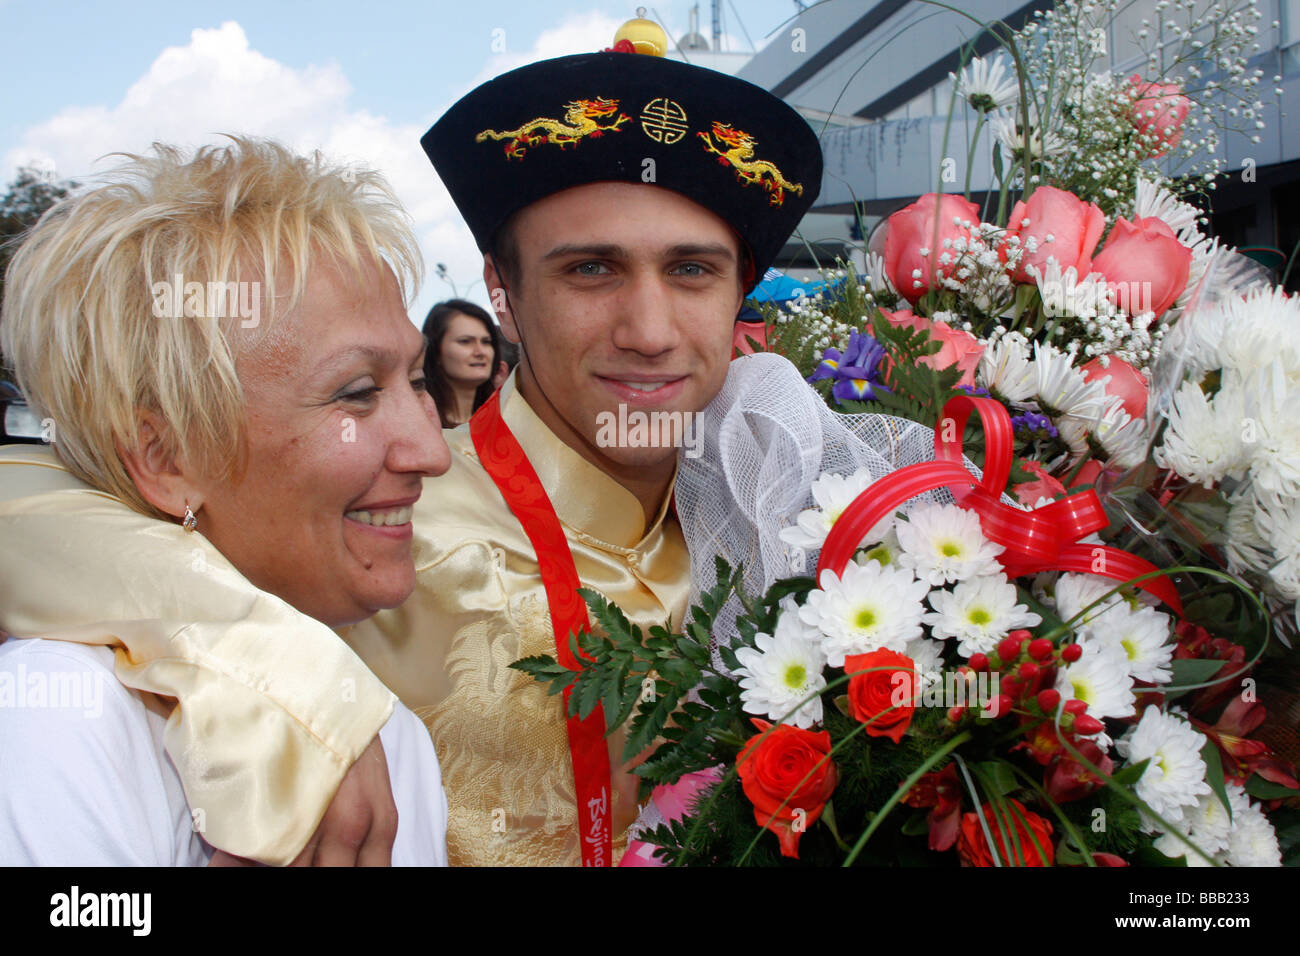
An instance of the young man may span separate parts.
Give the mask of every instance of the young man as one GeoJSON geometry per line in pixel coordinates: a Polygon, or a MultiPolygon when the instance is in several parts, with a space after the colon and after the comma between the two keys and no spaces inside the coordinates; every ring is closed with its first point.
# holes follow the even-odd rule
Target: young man
{"type": "MultiPolygon", "coordinates": [[[[507,335],[522,346],[520,368],[469,427],[450,432],[452,471],[427,486],[414,518],[417,591],[403,608],[344,633],[350,645],[402,700],[426,718],[438,750],[451,807],[447,842],[452,863],[609,865],[636,810],[634,779],[620,767],[621,740],[605,741],[599,714],[584,724],[566,721],[561,700],[507,665],[530,654],[553,653],[585,613],[573,592],[579,584],[599,590],[642,626],[682,621],[690,586],[690,559],[671,504],[677,451],[669,432],[714,399],[726,376],[742,294],[762,275],[819,191],[820,148],[807,122],[777,98],[735,78],[657,58],[627,53],[602,53],[546,61],[506,74],[470,93],[422,141],[485,254],[485,277],[507,335]],[[660,431],[634,439],[609,427],[623,412],[665,413],[660,431]]],[[[222,819],[238,845],[224,846],[209,824],[209,841],[235,852],[282,861],[284,837],[277,834],[273,855],[250,836],[273,828],[256,807],[250,826],[222,819]]],[[[267,701],[272,720],[300,717],[318,733],[349,720],[349,704],[294,715],[292,702],[267,701]]],[[[321,772],[294,781],[305,806],[325,806],[339,777],[321,772]]],[[[31,636],[57,629],[57,611],[23,607],[13,631],[31,636]]],[[[179,686],[175,694],[198,716],[223,719],[219,704],[179,686]]],[[[248,757],[248,774],[272,773],[281,756],[271,744],[248,757]]],[[[202,772],[174,753],[187,788],[204,786],[202,772]]],[[[245,662],[250,681],[275,672],[276,662],[245,662]]],[[[320,682],[354,679],[342,665],[320,682]]]]}
{"type": "Polygon", "coordinates": [[[817,139],[800,115],[761,89],[730,77],[651,56],[609,52],[548,60],[503,75],[468,94],[431,129],[422,142],[485,254],[484,277],[507,337],[521,345],[521,363],[494,403],[465,428],[449,434],[454,466],[440,484],[430,482],[416,513],[418,592],[402,607],[351,629],[347,641],[391,688],[425,716],[439,751],[450,795],[449,854],[453,864],[609,864],[622,850],[622,835],[636,815],[636,779],[620,767],[622,740],[603,741],[601,721],[566,721],[561,700],[508,664],[522,657],[568,649],[573,580],[602,592],[643,628],[684,619],[691,564],[670,500],[683,426],[717,395],[728,373],[735,322],[745,294],[770,263],[819,190],[821,162],[817,139]],[[660,424],[637,437],[614,426],[638,414],[660,424]]]}

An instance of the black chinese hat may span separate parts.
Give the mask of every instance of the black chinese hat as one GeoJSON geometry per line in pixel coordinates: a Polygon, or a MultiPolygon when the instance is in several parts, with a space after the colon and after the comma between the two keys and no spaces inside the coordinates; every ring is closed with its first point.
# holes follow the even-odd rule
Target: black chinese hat
{"type": "Polygon", "coordinates": [[[552,59],[522,67],[487,82],[462,98],[420,140],[483,252],[490,252],[498,230],[515,211],[561,190],[600,181],[648,183],[676,191],[720,216],[749,244],[758,282],[819,193],[822,171],[821,145],[807,122],[786,103],[757,86],[721,73],[654,56],[622,52],[599,52],[552,59]]]}

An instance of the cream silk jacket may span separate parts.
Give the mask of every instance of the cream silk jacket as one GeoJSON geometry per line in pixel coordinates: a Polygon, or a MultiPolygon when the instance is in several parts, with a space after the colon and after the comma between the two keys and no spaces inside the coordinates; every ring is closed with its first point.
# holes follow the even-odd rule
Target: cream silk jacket
{"type": "Polygon", "coordinates": [[[395,698],[332,630],[249,583],[201,534],[186,534],[178,525],[140,515],[112,496],[94,490],[71,475],[48,448],[36,446],[0,447],[0,626],[16,638],[36,637],[115,647],[115,676],[128,687],[178,700],[164,734],[165,746],[182,779],[187,800],[208,842],[230,852],[277,865],[292,861],[313,833],[347,770],[390,717],[395,698]]]}

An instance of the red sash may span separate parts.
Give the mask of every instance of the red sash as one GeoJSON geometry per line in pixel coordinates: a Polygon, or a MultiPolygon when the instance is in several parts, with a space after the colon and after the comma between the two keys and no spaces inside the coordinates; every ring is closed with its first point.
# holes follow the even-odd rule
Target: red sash
{"type": "MultiPolygon", "coordinates": [[[[500,414],[498,391],[470,419],[470,433],[480,461],[497,486],[514,516],[518,519],[536,553],[552,619],[557,660],[570,669],[578,667],[569,644],[569,633],[591,630],[586,606],[577,593],[580,583],[568,543],[554,508],[534,469],[500,414]]],[[[585,721],[568,716],[570,689],[566,688],[563,696],[577,800],[583,866],[612,866],[612,829],[610,821],[611,773],[602,706],[598,705],[585,721]]]]}

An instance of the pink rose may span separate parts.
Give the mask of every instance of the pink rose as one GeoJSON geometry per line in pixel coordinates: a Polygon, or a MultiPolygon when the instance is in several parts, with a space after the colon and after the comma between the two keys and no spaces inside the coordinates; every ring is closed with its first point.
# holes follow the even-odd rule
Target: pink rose
{"type": "Polygon", "coordinates": [[[942,347],[938,353],[921,359],[919,363],[940,371],[954,365],[963,373],[958,385],[973,387],[975,383],[975,372],[985,348],[970,333],[952,328],[946,323],[914,315],[910,310],[891,312],[881,308],[881,313],[890,324],[896,327],[904,327],[928,332],[932,341],[940,342],[942,347]]]}
{"type": "Polygon", "coordinates": [[[1103,367],[1101,358],[1095,358],[1082,366],[1081,371],[1087,381],[1098,380],[1109,376],[1110,380],[1105,387],[1106,394],[1120,399],[1126,412],[1133,418],[1141,418],[1145,413],[1149,389],[1145,376],[1130,364],[1112,356],[1109,360],[1109,367],[1103,367]]]}
{"type": "Polygon", "coordinates": [[[1074,267],[1081,279],[1091,270],[1092,257],[1105,226],[1105,215],[1095,204],[1081,200],[1069,192],[1049,186],[1040,186],[1032,193],[1028,202],[1017,202],[1011,213],[1005,237],[1019,236],[1022,246],[1032,237],[1036,246],[1034,251],[1024,253],[1012,277],[1015,282],[1034,283],[1034,278],[1026,269],[1032,265],[1042,274],[1049,256],[1055,258],[1062,270],[1074,267]]]}
{"type": "Polygon", "coordinates": [[[1132,223],[1120,216],[1102,250],[1093,261],[1092,268],[1105,276],[1113,301],[1131,315],[1151,311],[1158,318],[1171,306],[1186,287],[1192,258],[1192,252],[1179,241],[1171,228],[1163,221],[1154,217],[1137,217],[1132,223]]]}
{"type": "Polygon", "coordinates": [[[970,239],[980,223],[979,206],[960,197],[930,193],[889,217],[885,241],[885,271],[891,283],[908,302],[914,305],[927,291],[940,285],[940,280],[952,274],[955,255],[952,250],[944,248],[944,240],[970,239]],[[949,257],[947,262],[938,261],[946,251],[949,257]]]}
{"type": "Polygon", "coordinates": [[[1189,98],[1182,94],[1181,89],[1177,84],[1141,83],[1140,74],[1134,74],[1129,81],[1135,87],[1134,102],[1130,110],[1130,118],[1140,138],[1150,145],[1153,150],[1148,156],[1160,157],[1180,143],[1183,133],[1183,126],[1191,105],[1189,98]]]}

